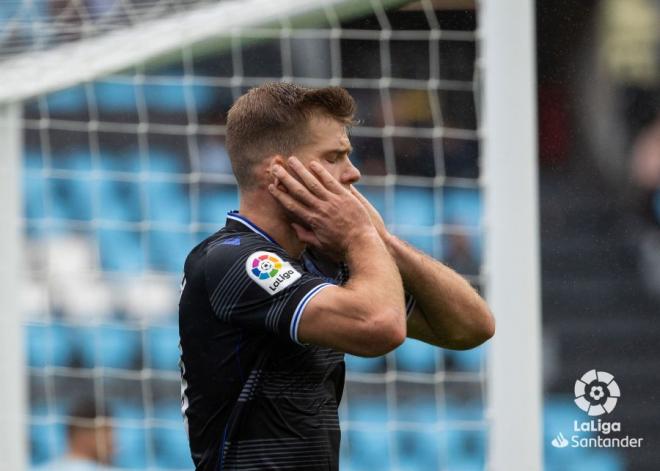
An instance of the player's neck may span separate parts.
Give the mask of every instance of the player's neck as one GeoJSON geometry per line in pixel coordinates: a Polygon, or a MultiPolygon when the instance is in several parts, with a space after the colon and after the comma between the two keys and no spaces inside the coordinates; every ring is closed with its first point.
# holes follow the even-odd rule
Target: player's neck
{"type": "Polygon", "coordinates": [[[298,258],[304,249],[306,245],[299,240],[283,210],[279,206],[273,199],[270,194],[257,194],[257,192],[241,193],[239,213],[247,218],[262,229],[272,238],[292,257],[298,258]]]}

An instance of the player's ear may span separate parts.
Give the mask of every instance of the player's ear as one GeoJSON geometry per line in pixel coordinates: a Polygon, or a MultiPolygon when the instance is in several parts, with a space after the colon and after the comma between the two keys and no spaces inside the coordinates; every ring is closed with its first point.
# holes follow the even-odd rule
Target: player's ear
{"type": "Polygon", "coordinates": [[[279,154],[276,154],[271,157],[268,167],[268,173],[272,175],[273,166],[277,164],[283,167],[286,167],[286,161],[285,157],[279,154]]]}
{"type": "Polygon", "coordinates": [[[285,157],[279,154],[276,154],[271,158],[267,168],[269,182],[276,182],[279,189],[285,192],[287,191],[285,187],[278,181],[273,172],[274,165],[279,165],[286,168],[286,161],[285,157]]]}

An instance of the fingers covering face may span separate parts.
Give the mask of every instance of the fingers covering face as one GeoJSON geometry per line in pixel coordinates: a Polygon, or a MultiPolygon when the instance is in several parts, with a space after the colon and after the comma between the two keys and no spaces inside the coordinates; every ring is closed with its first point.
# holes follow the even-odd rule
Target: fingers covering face
{"type": "Polygon", "coordinates": [[[303,220],[309,220],[311,214],[308,208],[289,193],[281,190],[274,184],[269,184],[268,189],[276,200],[277,199],[282,206],[291,213],[293,213],[303,220]]]}
{"type": "Polygon", "coordinates": [[[314,160],[310,165],[310,168],[322,183],[327,190],[333,193],[337,193],[339,194],[346,191],[343,187],[323,166],[314,160]]]}
{"type": "Polygon", "coordinates": [[[315,198],[306,187],[292,176],[289,172],[279,165],[273,165],[273,172],[275,176],[286,189],[289,195],[296,199],[298,201],[307,206],[313,206],[315,198]]]}
{"type": "Polygon", "coordinates": [[[289,165],[295,174],[300,178],[307,189],[316,196],[321,199],[326,199],[328,195],[328,192],[319,179],[314,175],[295,157],[291,157],[288,161],[289,165]]]}

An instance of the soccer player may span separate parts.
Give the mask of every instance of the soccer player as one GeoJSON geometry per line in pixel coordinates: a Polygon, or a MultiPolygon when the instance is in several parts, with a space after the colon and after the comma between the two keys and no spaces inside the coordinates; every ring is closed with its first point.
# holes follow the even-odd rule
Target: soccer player
{"type": "Polygon", "coordinates": [[[345,371],[343,353],[365,356],[380,356],[399,346],[407,335],[441,347],[464,349],[478,345],[494,335],[494,322],[486,304],[465,280],[444,265],[415,250],[387,232],[380,215],[352,185],[361,177],[349,158],[351,147],[347,134],[355,109],[354,100],[340,87],[312,89],[279,82],[254,88],[237,100],[229,111],[227,123],[227,147],[240,192],[240,211],[229,213],[224,227],[194,248],[186,260],[180,311],[182,406],[194,462],[198,470],[271,469],[338,470],[340,433],[337,409],[342,395],[345,371]]]}

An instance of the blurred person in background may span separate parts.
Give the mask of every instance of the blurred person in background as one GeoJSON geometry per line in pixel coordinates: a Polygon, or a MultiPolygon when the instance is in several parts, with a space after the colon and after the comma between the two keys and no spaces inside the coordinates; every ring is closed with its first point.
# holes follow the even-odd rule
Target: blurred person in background
{"type": "Polygon", "coordinates": [[[653,123],[644,129],[635,140],[632,152],[632,168],[631,172],[634,185],[639,192],[638,199],[642,220],[639,248],[639,264],[646,288],[653,297],[660,301],[660,116],[658,116],[653,123]]]}
{"type": "Polygon", "coordinates": [[[82,398],[74,402],[69,415],[69,422],[67,428],[68,450],[66,454],[51,462],[37,468],[40,471],[109,471],[114,449],[113,431],[108,415],[108,409],[99,407],[93,398],[82,398]]]}

